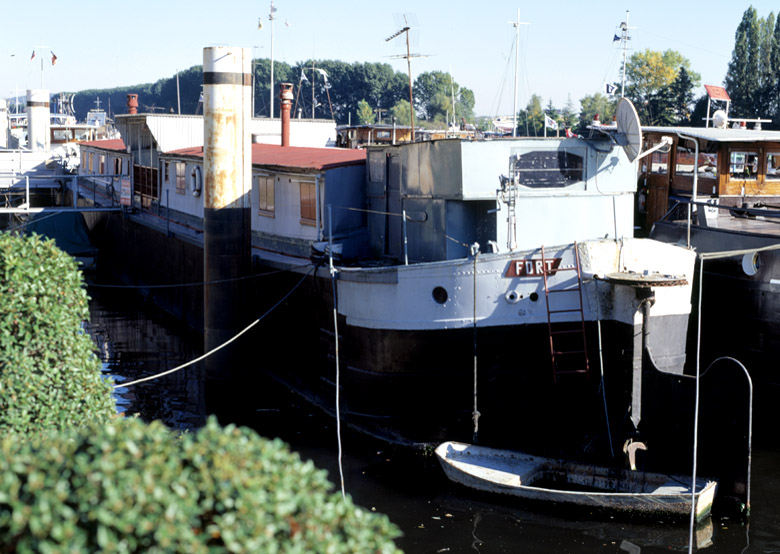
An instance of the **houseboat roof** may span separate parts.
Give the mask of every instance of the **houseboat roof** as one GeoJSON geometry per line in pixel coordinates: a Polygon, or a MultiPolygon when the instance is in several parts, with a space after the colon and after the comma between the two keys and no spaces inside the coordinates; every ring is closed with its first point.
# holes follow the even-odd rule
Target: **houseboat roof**
{"type": "Polygon", "coordinates": [[[78,143],[85,146],[101,148],[107,150],[126,151],[126,145],[122,139],[103,139],[105,140],[82,141],[78,143]]]}
{"type": "MultiPolygon", "coordinates": [[[[365,165],[366,155],[366,150],[333,148],[287,147],[276,145],[252,143],[252,165],[271,166],[307,170],[323,170],[354,165],[365,165]]],[[[193,147],[167,152],[166,155],[179,155],[203,158],[203,147],[193,147]]]]}
{"type": "Polygon", "coordinates": [[[682,134],[697,139],[702,139],[715,142],[780,142],[780,131],[772,131],[766,130],[722,128],[684,127],[642,126],[642,133],[677,134],[682,134]]]}

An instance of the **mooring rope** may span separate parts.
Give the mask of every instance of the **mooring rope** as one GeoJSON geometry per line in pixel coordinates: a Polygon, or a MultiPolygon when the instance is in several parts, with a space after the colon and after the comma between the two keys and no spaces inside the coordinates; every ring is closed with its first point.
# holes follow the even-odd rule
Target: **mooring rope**
{"type": "Polygon", "coordinates": [[[312,266],[303,276],[298,283],[273,306],[257,319],[234,336],[215,348],[192,360],[166,371],[135,380],[127,383],[115,384],[113,389],[126,388],[138,384],[160,378],[179,371],[203,360],[232,343],[256,325],[279,306],[300,286],[311,273],[316,266],[312,266]]]}
{"type": "Polygon", "coordinates": [[[88,283],[88,287],[103,288],[128,289],[153,289],[176,288],[192,287],[221,284],[263,277],[275,275],[282,273],[294,271],[306,267],[314,267],[314,264],[308,264],[294,268],[283,269],[234,278],[209,281],[192,282],[188,283],[148,285],[134,285],[110,284],[88,283]]]}
{"type": "Polygon", "coordinates": [[[473,406],[472,419],[474,424],[473,439],[473,443],[478,443],[479,419],[481,414],[478,410],[478,366],[477,343],[477,263],[479,252],[479,245],[475,243],[472,247],[474,255],[473,293],[473,406]]]}
{"type": "Polygon", "coordinates": [[[609,444],[611,456],[614,457],[614,450],[608,411],[608,407],[605,388],[602,336],[601,327],[600,302],[599,285],[598,279],[594,279],[596,290],[597,314],[597,329],[600,371],[601,381],[600,386],[604,403],[605,417],[608,435],[609,444]]]}
{"type": "Polygon", "coordinates": [[[335,344],[336,382],[335,380],[336,392],[335,405],[338,453],[338,461],[342,498],[346,500],[345,484],[342,459],[341,423],[340,404],[340,376],[338,314],[338,303],[336,281],[336,277],[337,271],[333,264],[333,251],[332,238],[333,236],[331,224],[332,220],[332,206],[328,204],[329,216],[329,268],[331,276],[333,303],[334,338],[335,344]]]}

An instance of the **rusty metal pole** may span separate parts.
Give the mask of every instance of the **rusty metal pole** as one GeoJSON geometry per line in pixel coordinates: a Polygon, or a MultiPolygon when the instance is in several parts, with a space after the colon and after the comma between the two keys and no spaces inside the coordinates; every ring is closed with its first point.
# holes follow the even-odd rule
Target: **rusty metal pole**
{"type": "MultiPolygon", "coordinates": [[[[234,47],[206,47],[203,54],[204,156],[204,302],[204,347],[207,352],[226,342],[245,326],[246,322],[241,308],[246,305],[239,278],[248,274],[251,261],[250,213],[249,194],[251,187],[251,138],[249,129],[251,104],[251,54],[249,49],[234,47]]],[[[232,344],[206,360],[206,379],[226,386],[212,387],[213,401],[206,401],[214,406],[229,406],[238,399],[227,397],[231,391],[242,390],[239,380],[240,355],[232,344]]]]}

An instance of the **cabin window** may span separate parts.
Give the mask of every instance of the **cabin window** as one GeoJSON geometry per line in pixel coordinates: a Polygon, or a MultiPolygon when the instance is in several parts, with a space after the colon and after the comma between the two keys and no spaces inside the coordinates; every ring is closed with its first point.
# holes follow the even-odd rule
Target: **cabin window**
{"type": "Polygon", "coordinates": [[[186,190],[186,164],[182,162],[176,162],[176,187],[175,192],[178,194],[185,194],[186,190]]]}
{"type": "Polygon", "coordinates": [[[300,182],[301,224],[312,225],[316,225],[316,203],[315,184],[310,182],[300,182]]]}
{"type": "Polygon", "coordinates": [[[584,165],[584,159],[582,155],[565,150],[552,150],[550,151],[533,151],[518,155],[514,166],[517,183],[524,186],[534,188],[564,187],[583,181],[584,165]]]}
{"type": "Polygon", "coordinates": [[[163,182],[167,184],[171,183],[170,182],[170,163],[166,161],[164,162],[163,163],[163,182]]]}
{"type": "Polygon", "coordinates": [[[99,155],[99,174],[105,174],[105,166],[106,158],[104,154],[99,155]]]}
{"type": "Polygon", "coordinates": [[[730,168],[729,170],[731,179],[746,180],[757,180],[758,164],[759,157],[757,152],[745,151],[730,151],[730,168]]]}
{"type": "Polygon", "coordinates": [[[115,175],[117,175],[121,174],[121,159],[119,158],[114,158],[114,169],[113,171],[115,175]]]}
{"type": "Polygon", "coordinates": [[[650,169],[649,173],[654,174],[667,174],[668,170],[668,164],[669,156],[668,152],[664,152],[657,150],[651,153],[650,160],[650,169]]]}
{"type": "Polygon", "coordinates": [[[717,153],[700,153],[698,163],[698,175],[699,179],[715,179],[717,176],[717,153]]]}
{"type": "Polygon", "coordinates": [[[271,177],[259,176],[255,178],[258,201],[258,214],[269,217],[274,217],[275,205],[275,177],[271,177]]]}
{"type": "Polygon", "coordinates": [[[379,139],[387,139],[391,138],[391,132],[387,130],[382,130],[384,131],[377,131],[376,138],[379,139]]]}
{"type": "Polygon", "coordinates": [[[380,183],[385,181],[386,167],[385,168],[386,160],[385,152],[381,151],[370,151],[368,160],[369,162],[369,181],[380,183]]]}
{"type": "Polygon", "coordinates": [[[94,152],[90,152],[89,154],[88,169],[89,173],[94,173],[94,152]]]}
{"type": "Polygon", "coordinates": [[[677,146],[676,153],[675,174],[678,176],[693,176],[695,160],[695,150],[693,144],[681,141],[677,146]]]}
{"type": "Polygon", "coordinates": [[[766,171],[765,180],[770,181],[780,181],[780,151],[773,152],[767,152],[766,157],[766,171]]]}
{"type": "Polygon", "coordinates": [[[87,172],[89,168],[88,167],[88,155],[86,151],[82,151],[81,154],[81,166],[85,172],[87,172]]]}

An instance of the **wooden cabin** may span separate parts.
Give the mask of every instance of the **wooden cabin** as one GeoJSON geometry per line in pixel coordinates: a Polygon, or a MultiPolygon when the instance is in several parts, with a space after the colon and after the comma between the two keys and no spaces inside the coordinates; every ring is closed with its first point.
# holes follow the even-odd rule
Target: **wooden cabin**
{"type": "Polygon", "coordinates": [[[669,208],[669,196],[692,197],[696,172],[696,196],[698,200],[718,199],[718,203],[731,206],[760,202],[780,201],[780,132],[757,129],[728,128],[642,127],[645,151],[661,143],[662,136],[672,138],[671,146],[657,150],[641,160],[639,170],[639,186],[646,189],[646,224],[648,228],[656,221],[663,217],[669,208]],[[698,143],[698,165],[696,160],[698,143]]]}

